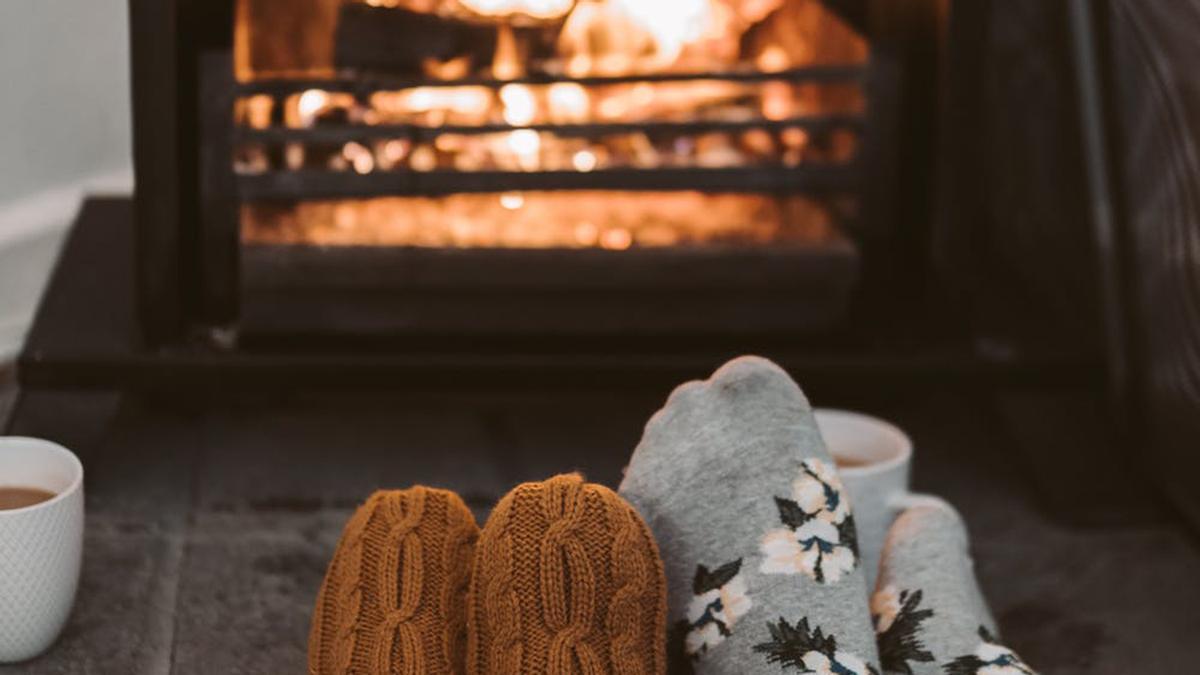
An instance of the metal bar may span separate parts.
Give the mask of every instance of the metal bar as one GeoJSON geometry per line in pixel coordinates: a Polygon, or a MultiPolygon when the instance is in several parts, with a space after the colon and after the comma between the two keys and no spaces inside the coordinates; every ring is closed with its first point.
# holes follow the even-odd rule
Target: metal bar
{"type": "Polygon", "coordinates": [[[180,332],[184,317],[182,272],[181,171],[184,164],[179,103],[179,22],[177,1],[173,0],[129,0],[129,28],[131,37],[133,150],[135,171],[136,289],[140,326],[147,345],[156,346],[173,340],[180,332]]]}
{"type": "Polygon", "coordinates": [[[782,120],[773,120],[666,122],[576,124],[541,124],[518,126],[504,124],[452,125],[433,127],[412,124],[319,126],[310,128],[296,128],[276,127],[261,129],[242,128],[236,132],[237,142],[254,142],[270,144],[288,142],[326,143],[335,144],[376,139],[403,138],[419,141],[431,141],[443,135],[477,135],[508,132],[524,129],[550,133],[563,138],[579,137],[590,138],[619,134],[644,132],[650,134],[693,134],[715,132],[734,132],[758,129],[776,131],[799,127],[819,132],[839,128],[860,130],[866,126],[863,117],[855,114],[836,114],[798,117],[782,120]]]}
{"type": "Polygon", "coordinates": [[[236,181],[233,169],[233,59],[230,50],[214,50],[200,54],[199,71],[200,142],[199,147],[199,219],[201,231],[196,253],[200,260],[196,268],[200,277],[200,317],[205,336],[215,347],[230,347],[239,308],[240,219],[236,195],[236,181]]]}
{"type": "Polygon", "coordinates": [[[237,88],[239,95],[268,94],[278,96],[300,93],[312,89],[362,95],[380,91],[391,91],[425,87],[448,87],[479,86],[498,89],[510,84],[550,84],[564,82],[590,86],[621,84],[702,81],[756,82],[777,81],[806,82],[857,82],[863,79],[867,69],[866,64],[817,66],[790,69],[776,72],[744,71],[669,73],[649,73],[618,76],[588,76],[576,78],[567,75],[533,74],[518,78],[503,80],[487,77],[476,77],[452,80],[437,80],[413,77],[399,77],[371,74],[364,74],[354,77],[337,77],[330,79],[265,79],[240,83],[237,88]]]}
{"type": "Polygon", "coordinates": [[[762,167],[719,169],[686,168],[605,170],[584,173],[575,171],[519,172],[486,171],[478,172],[435,171],[427,172],[379,172],[362,175],[311,170],[272,172],[238,177],[239,196],[248,201],[293,201],[310,199],[410,195],[440,195],[461,192],[481,193],[523,190],[638,190],[661,191],[694,190],[711,192],[734,191],[795,193],[800,192],[848,192],[857,188],[860,172],[857,166],[849,164],[794,168],[762,167]]]}

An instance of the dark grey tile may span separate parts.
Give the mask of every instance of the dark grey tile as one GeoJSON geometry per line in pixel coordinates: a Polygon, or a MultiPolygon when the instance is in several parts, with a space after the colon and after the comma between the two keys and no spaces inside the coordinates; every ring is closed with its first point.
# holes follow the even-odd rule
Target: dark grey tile
{"type": "Polygon", "coordinates": [[[337,510],[304,514],[278,513],[198,514],[188,540],[175,621],[174,675],[297,673],[305,672],[307,634],[312,606],[334,546],[349,512],[337,510]]]}
{"type": "Polygon", "coordinates": [[[509,483],[543,480],[556,474],[574,471],[582,472],[589,480],[617,488],[631,454],[640,440],[646,422],[664,401],[653,394],[633,395],[627,392],[604,392],[566,396],[528,396],[488,406],[483,411],[484,420],[504,459],[504,475],[509,483]]]}
{"type": "Polygon", "coordinates": [[[212,413],[206,420],[204,461],[198,475],[200,509],[211,511],[277,511],[310,512],[327,506],[350,507],[363,501],[373,490],[402,488],[419,483],[456,490],[471,503],[490,503],[504,492],[491,443],[474,410],[449,403],[418,405],[411,400],[363,396],[332,400],[305,400],[284,408],[253,403],[212,413]]]}
{"type": "Polygon", "coordinates": [[[177,532],[131,530],[123,524],[112,524],[101,518],[91,518],[86,536],[84,566],[75,606],[63,634],[47,654],[31,662],[14,666],[0,666],[0,673],[16,675],[69,675],[99,673],[117,673],[165,675],[169,672],[172,651],[175,599],[183,542],[177,532]]]}

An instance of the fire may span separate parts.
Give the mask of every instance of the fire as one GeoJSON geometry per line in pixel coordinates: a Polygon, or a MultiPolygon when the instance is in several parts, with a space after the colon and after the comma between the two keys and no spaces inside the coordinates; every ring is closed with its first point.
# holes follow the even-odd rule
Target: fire
{"type": "Polygon", "coordinates": [[[305,244],[327,246],[377,245],[430,247],[599,248],[614,250],[676,246],[815,245],[837,238],[828,209],[803,197],[780,198],[750,194],[682,192],[669,193],[585,191],[581,192],[512,192],[499,194],[457,194],[444,197],[384,197],[367,200],[310,201],[294,205],[252,204],[243,207],[243,241],[253,244],[305,244]]]}
{"type": "Polygon", "coordinates": [[[613,5],[623,12],[639,27],[649,33],[653,41],[658,62],[668,64],[676,60],[687,44],[697,41],[711,29],[716,13],[715,0],[609,0],[613,5]]]}
{"type": "Polygon", "coordinates": [[[499,93],[504,109],[503,115],[506,122],[514,126],[525,126],[533,123],[537,115],[538,103],[530,87],[518,84],[509,84],[502,88],[499,93]]]}
{"type": "MultiPolygon", "coordinates": [[[[744,81],[721,74],[754,70],[778,74],[808,63],[863,63],[867,46],[816,0],[355,0],[439,16],[496,30],[494,53],[444,53],[411,66],[425,81],[368,96],[315,88],[278,100],[260,94],[238,100],[238,123],[251,130],[270,129],[281,117],[289,128],[390,126],[397,130],[327,141],[248,141],[237,148],[235,170],[246,173],[310,169],[365,174],[380,172],[600,172],[630,169],[783,167],[853,161],[859,136],[849,129],[812,130],[796,118],[809,114],[860,113],[864,103],[859,83],[794,82],[786,77],[744,81]],[[714,73],[711,77],[637,82],[636,76],[659,73],[714,73]],[[564,77],[618,77],[612,82],[563,82],[564,77]],[[490,77],[500,82],[470,83],[459,80],[490,77]]],[[[591,247],[611,250],[696,244],[758,244],[803,240],[831,223],[830,207],[814,202],[750,194],[566,191],[450,195],[445,197],[395,197],[300,204],[292,207],[247,207],[246,241],[270,243],[442,246],[591,247]]],[[[279,35],[263,24],[263,34],[279,35]]]]}
{"type": "Polygon", "coordinates": [[[575,4],[575,0],[457,0],[460,4],[475,14],[490,17],[510,17],[522,15],[541,20],[551,20],[560,18],[566,15],[575,4]]]}
{"type": "Polygon", "coordinates": [[[507,137],[507,146],[516,157],[521,171],[535,171],[541,168],[540,156],[541,144],[541,139],[538,133],[529,129],[521,129],[509,133],[507,137]]]}

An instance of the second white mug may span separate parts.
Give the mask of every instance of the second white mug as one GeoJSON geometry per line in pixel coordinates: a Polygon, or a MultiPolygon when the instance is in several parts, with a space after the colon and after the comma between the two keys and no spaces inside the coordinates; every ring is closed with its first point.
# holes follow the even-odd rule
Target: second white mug
{"type": "Polygon", "coordinates": [[[827,447],[838,466],[838,473],[849,496],[857,529],[860,557],[869,589],[874,589],[885,539],[890,526],[901,511],[922,499],[909,493],[913,447],[911,439],[898,427],[888,422],[865,414],[841,410],[818,409],[813,412],[827,447]]]}

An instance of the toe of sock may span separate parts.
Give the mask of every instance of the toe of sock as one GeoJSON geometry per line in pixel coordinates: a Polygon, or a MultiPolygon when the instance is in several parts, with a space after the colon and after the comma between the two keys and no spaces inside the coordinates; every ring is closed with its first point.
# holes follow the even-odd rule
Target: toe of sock
{"type": "Polygon", "coordinates": [[[460,672],[466,622],[463,609],[478,528],[471,513],[456,494],[430,488],[418,487],[400,491],[375,492],[351,517],[340,540],[317,599],[309,645],[309,672],[318,674],[347,672],[349,668],[388,669],[404,662],[430,674],[460,672]],[[383,625],[396,627],[384,632],[383,625]]]}
{"type": "Polygon", "coordinates": [[[467,672],[493,675],[558,672],[556,665],[569,661],[594,665],[607,672],[649,675],[661,672],[665,646],[665,581],[653,538],[632,507],[609,489],[585,482],[578,475],[568,475],[519,486],[502,499],[484,528],[476,554],[475,572],[468,601],[471,630],[467,672]]]}
{"type": "MultiPolygon", "coordinates": [[[[888,534],[880,569],[879,581],[872,602],[872,612],[880,633],[881,655],[887,668],[889,658],[898,659],[895,653],[889,654],[885,644],[899,650],[905,645],[918,645],[921,649],[909,653],[926,652],[932,657],[930,664],[907,663],[914,673],[942,673],[939,666],[963,654],[972,654],[979,646],[981,632],[996,636],[996,625],[976,579],[966,525],[956,510],[944,502],[928,501],[907,509],[898,517],[888,534]],[[911,631],[911,640],[897,633],[902,630],[911,631]]],[[[888,672],[906,672],[893,664],[888,672]]]]}

